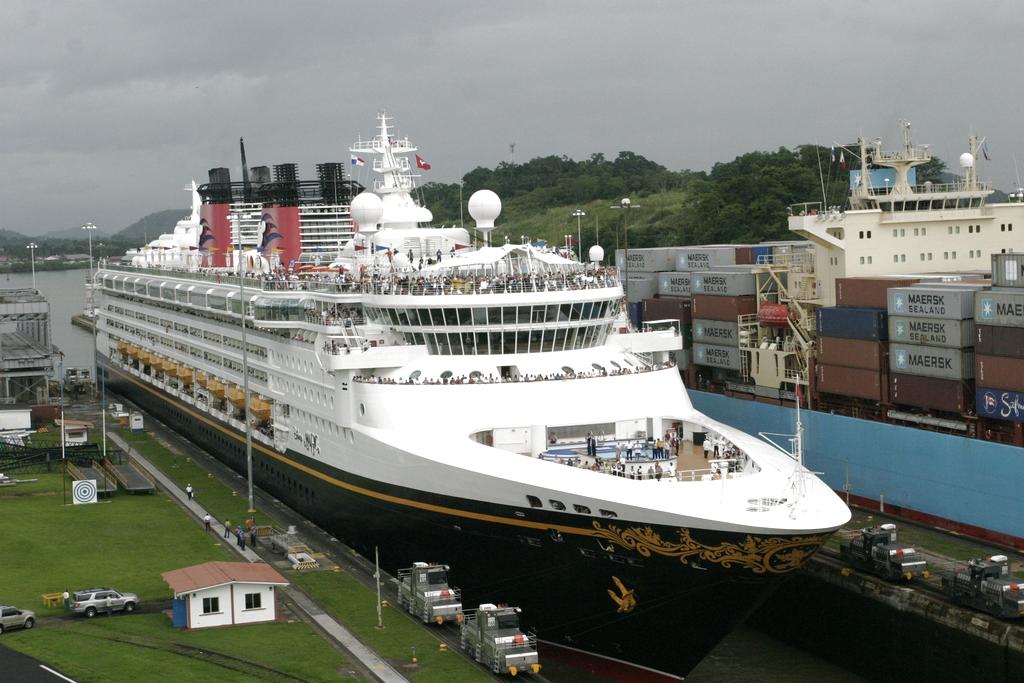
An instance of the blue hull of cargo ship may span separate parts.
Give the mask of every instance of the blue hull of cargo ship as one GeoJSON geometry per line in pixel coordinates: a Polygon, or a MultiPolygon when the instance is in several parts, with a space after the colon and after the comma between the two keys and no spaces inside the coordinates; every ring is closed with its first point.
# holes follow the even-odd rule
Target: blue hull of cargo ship
{"type": "MultiPolygon", "coordinates": [[[[837,492],[850,491],[852,502],[875,506],[883,499],[886,510],[925,522],[934,523],[1018,547],[1024,547],[1024,450],[1018,447],[814,411],[801,412],[805,428],[805,463],[809,469],[822,473],[822,478],[837,492]]],[[[753,434],[760,432],[793,433],[796,410],[691,389],[689,393],[695,407],[713,418],[753,434]]]]}

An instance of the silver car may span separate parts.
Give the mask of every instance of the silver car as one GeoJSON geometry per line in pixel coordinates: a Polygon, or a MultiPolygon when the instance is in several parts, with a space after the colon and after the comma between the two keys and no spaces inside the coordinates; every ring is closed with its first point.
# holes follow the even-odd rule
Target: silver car
{"type": "Polygon", "coordinates": [[[118,611],[133,612],[137,606],[139,601],[137,595],[133,593],[124,593],[108,588],[96,588],[77,591],[71,596],[69,607],[73,612],[84,613],[89,619],[100,613],[118,611]]]}
{"type": "Polygon", "coordinates": [[[35,623],[35,616],[34,612],[26,610],[21,610],[11,606],[0,606],[0,633],[13,629],[19,628],[30,629],[34,627],[35,623]]]}

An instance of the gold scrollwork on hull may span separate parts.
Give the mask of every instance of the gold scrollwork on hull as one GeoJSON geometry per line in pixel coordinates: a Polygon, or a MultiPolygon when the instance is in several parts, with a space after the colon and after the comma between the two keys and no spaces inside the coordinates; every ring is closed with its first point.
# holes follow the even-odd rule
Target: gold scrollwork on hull
{"type": "Polygon", "coordinates": [[[682,563],[687,564],[692,560],[700,560],[718,564],[726,568],[736,566],[745,568],[757,574],[781,574],[797,569],[825,542],[830,534],[787,537],[774,536],[765,538],[749,535],[740,543],[724,541],[715,545],[705,545],[694,539],[688,529],[679,529],[679,542],[666,541],[650,527],[633,527],[622,529],[615,525],[602,526],[600,522],[594,521],[593,525],[596,535],[629,550],[634,550],[643,557],[650,557],[655,554],[667,557],[678,557],[682,563]]]}

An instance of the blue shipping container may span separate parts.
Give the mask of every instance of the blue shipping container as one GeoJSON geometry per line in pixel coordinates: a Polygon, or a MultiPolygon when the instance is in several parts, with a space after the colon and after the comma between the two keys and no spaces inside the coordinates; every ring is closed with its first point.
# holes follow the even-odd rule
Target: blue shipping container
{"type": "Polygon", "coordinates": [[[817,336],[837,337],[851,339],[878,341],[888,340],[887,313],[884,309],[844,307],[820,308],[817,313],[817,336]]]}
{"type": "Polygon", "coordinates": [[[985,417],[1016,422],[1024,421],[1024,393],[1006,390],[977,387],[976,392],[976,414],[981,417],[985,417]]]}
{"type": "Polygon", "coordinates": [[[642,323],[643,303],[642,301],[640,302],[632,302],[628,303],[628,311],[629,317],[634,326],[640,327],[642,323]]]}
{"type": "Polygon", "coordinates": [[[765,262],[769,262],[773,251],[772,246],[754,246],[752,249],[752,262],[755,264],[761,263],[760,257],[766,257],[765,262]]]}

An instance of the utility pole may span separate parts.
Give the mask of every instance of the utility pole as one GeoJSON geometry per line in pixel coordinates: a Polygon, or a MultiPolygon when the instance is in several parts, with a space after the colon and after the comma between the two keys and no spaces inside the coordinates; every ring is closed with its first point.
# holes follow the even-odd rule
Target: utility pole
{"type": "Polygon", "coordinates": [[[578,237],[577,242],[577,248],[579,261],[582,263],[582,252],[581,229],[581,218],[587,214],[578,208],[571,215],[577,218],[578,237]]]}

